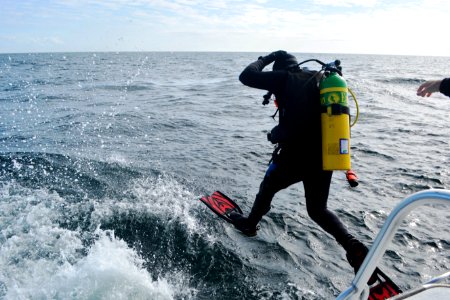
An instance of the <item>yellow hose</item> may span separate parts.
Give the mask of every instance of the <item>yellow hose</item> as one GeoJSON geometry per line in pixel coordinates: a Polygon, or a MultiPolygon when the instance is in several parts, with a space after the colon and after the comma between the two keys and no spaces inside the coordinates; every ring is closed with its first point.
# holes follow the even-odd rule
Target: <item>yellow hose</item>
{"type": "Polygon", "coordinates": [[[354,122],[349,126],[352,127],[356,124],[359,117],[359,106],[355,95],[351,89],[349,87],[348,90],[354,100],[356,107],[356,116],[354,122]]]}

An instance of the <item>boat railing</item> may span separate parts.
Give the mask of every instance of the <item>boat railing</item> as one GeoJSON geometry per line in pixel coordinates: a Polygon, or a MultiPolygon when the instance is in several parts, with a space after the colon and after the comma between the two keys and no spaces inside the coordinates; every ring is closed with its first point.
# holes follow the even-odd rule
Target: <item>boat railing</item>
{"type": "Polygon", "coordinates": [[[368,289],[367,282],[382,258],[388,246],[391,242],[397,230],[408,213],[419,206],[430,204],[450,204],[450,191],[441,189],[432,189],[424,191],[418,192],[411,195],[406,198],[394,208],[383,225],[359,270],[355,276],[350,287],[341,293],[336,299],[340,300],[347,299],[368,299],[368,289]]]}

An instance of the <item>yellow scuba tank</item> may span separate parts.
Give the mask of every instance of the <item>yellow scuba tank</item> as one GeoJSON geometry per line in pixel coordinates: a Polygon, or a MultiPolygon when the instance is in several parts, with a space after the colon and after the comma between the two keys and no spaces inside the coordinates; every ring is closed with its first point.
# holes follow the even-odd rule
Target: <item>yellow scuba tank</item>
{"type": "Polygon", "coordinates": [[[319,87],[320,91],[321,111],[322,141],[322,157],[324,170],[347,170],[351,169],[350,151],[350,119],[348,101],[348,89],[345,79],[335,72],[327,72],[324,77],[320,82],[319,87]]]}

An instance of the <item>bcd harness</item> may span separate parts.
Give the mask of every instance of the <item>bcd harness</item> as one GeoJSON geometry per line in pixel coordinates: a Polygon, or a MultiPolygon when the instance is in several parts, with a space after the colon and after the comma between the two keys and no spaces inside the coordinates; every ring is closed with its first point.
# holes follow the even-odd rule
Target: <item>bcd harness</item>
{"type": "MultiPolygon", "coordinates": [[[[322,144],[322,154],[323,170],[344,170],[348,171],[351,169],[350,148],[350,127],[356,124],[359,114],[359,107],[355,96],[351,90],[349,89],[345,80],[342,76],[342,70],[339,60],[326,64],[316,59],[310,59],[297,64],[299,66],[307,62],[314,61],[322,65],[321,69],[315,72],[304,69],[300,71],[310,75],[309,79],[302,85],[301,90],[305,89],[313,81],[314,84],[319,83],[322,144]],[[351,125],[350,120],[350,111],[348,103],[348,93],[351,94],[355,102],[357,111],[355,119],[351,125]]],[[[278,124],[268,135],[269,140],[275,144],[280,141],[272,138],[280,131],[278,124]]],[[[264,97],[263,105],[269,104],[272,95],[270,90],[264,97]]],[[[274,100],[278,108],[272,117],[274,119],[280,108],[274,100]]],[[[279,150],[279,144],[274,152],[276,154],[279,150]]]]}

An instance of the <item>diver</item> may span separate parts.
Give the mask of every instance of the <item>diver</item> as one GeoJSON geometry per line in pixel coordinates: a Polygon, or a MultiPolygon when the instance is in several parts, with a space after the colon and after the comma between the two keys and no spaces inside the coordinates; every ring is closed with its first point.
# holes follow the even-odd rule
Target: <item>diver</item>
{"type": "Polygon", "coordinates": [[[279,191],[299,182],[303,182],[307,211],[308,215],[323,229],[334,237],[339,244],[345,249],[347,259],[356,273],[363,261],[368,251],[367,247],[353,236],[335,214],[327,208],[327,203],[332,175],[332,171],[324,171],[322,167],[321,128],[321,111],[318,85],[315,76],[318,72],[313,72],[299,67],[296,57],[284,51],[279,50],[257,60],[246,67],[240,75],[239,80],[245,85],[250,87],[269,91],[274,94],[278,105],[279,123],[268,135],[268,139],[276,146],[267,170],[261,183],[250,213],[247,217],[238,213],[232,213],[230,216],[236,229],[248,236],[256,235],[257,225],[265,214],[269,212],[274,195],[279,191]],[[272,71],[263,71],[264,67],[274,62],[272,71]]]}
{"type": "Polygon", "coordinates": [[[439,92],[445,95],[450,97],[450,78],[445,78],[441,80],[431,80],[427,81],[419,86],[417,93],[418,96],[427,97],[431,96],[433,92],[439,92]]]}

